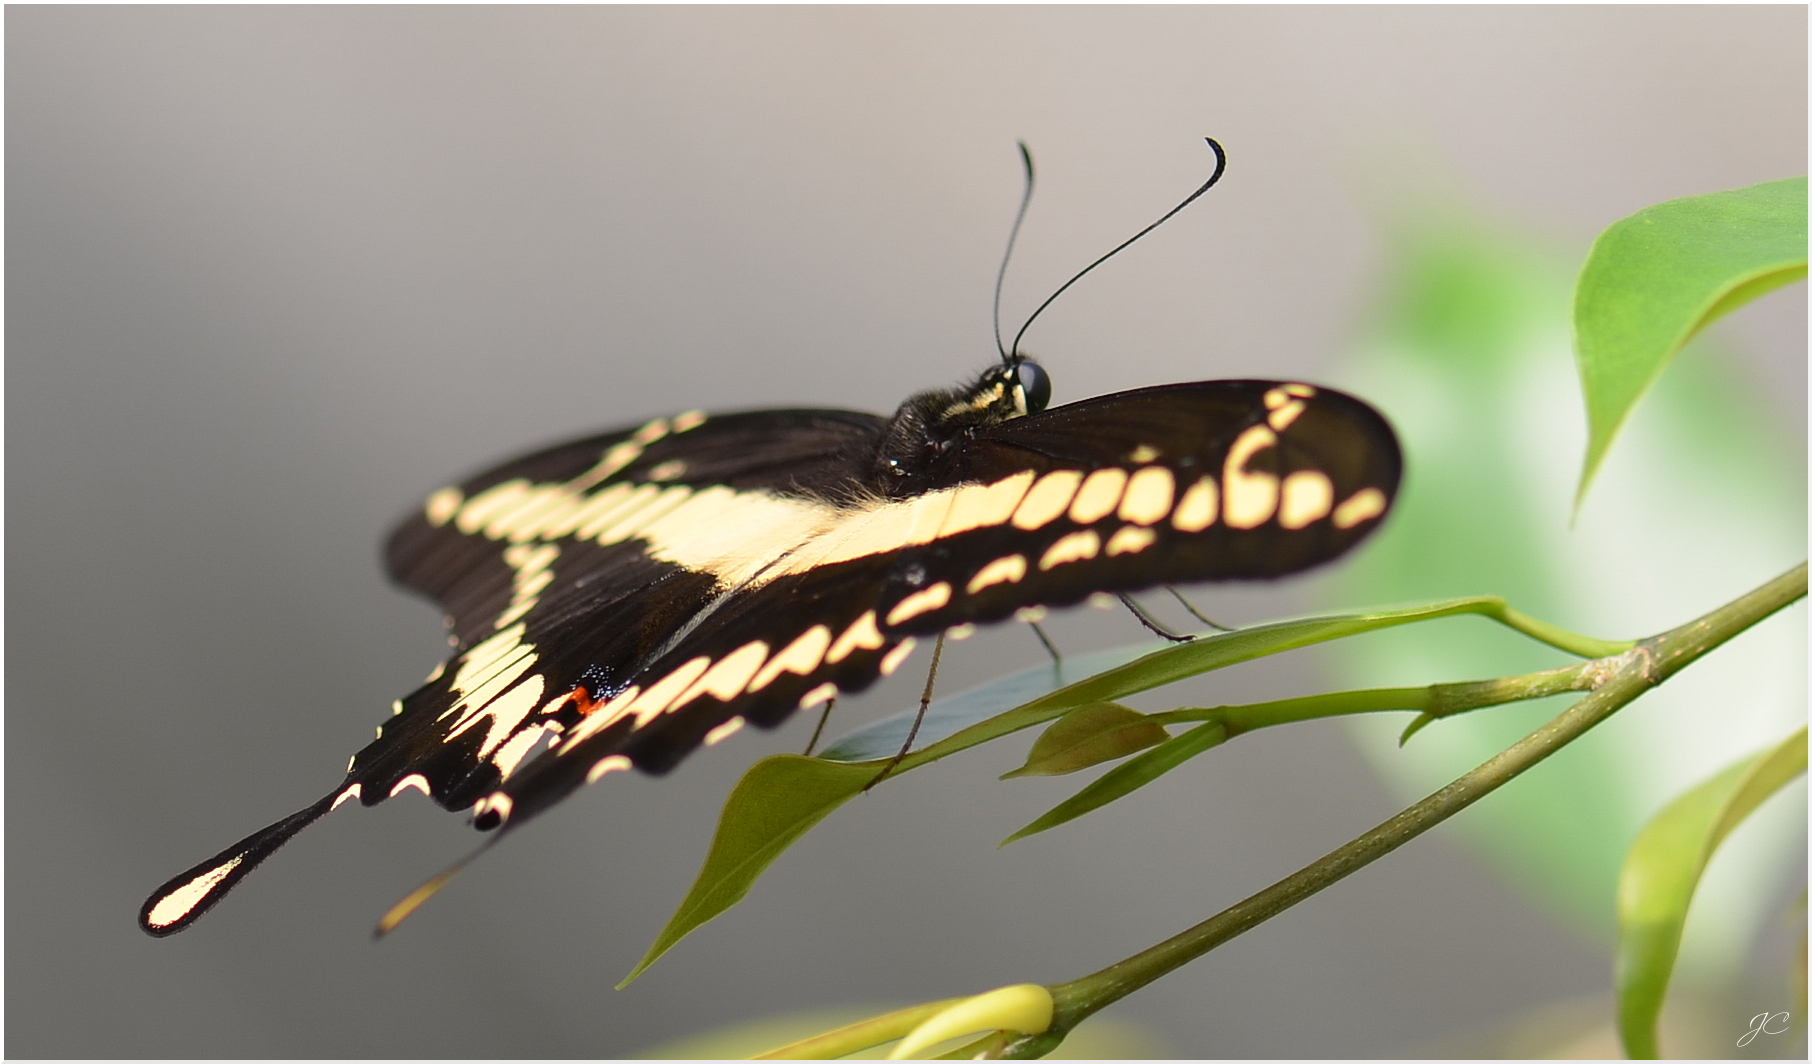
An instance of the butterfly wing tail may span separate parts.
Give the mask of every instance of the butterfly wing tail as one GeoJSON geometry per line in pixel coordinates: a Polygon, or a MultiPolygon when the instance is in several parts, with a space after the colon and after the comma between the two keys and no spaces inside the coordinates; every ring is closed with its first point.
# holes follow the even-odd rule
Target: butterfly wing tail
{"type": "Polygon", "coordinates": [[[141,930],[155,937],[165,937],[185,929],[214,905],[260,863],[302,830],[333,808],[341,793],[335,792],[308,807],[257,832],[209,859],[174,877],[151,894],[139,911],[138,924],[141,930]]]}

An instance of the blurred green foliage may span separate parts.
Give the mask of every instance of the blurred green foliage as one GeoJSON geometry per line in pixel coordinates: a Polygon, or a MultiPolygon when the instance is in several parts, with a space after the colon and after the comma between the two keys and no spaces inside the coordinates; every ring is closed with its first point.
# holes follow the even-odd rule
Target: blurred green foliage
{"type": "MultiPolygon", "coordinates": [[[[1575,523],[1570,507],[1587,431],[1568,336],[1571,275],[1564,259],[1488,223],[1454,197],[1435,194],[1387,213],[1388,275],[1345,382],[1389,414],[1405,444],[1407,472],[1391,521],[1333,582],[1338,603],[1372,603],[1480,593],[1501,594],[1524,610],[1577,631],[1618,639],[1675,625],[1801,561],[1806,539],[1804,445],[1783,431],[1768,398],[1710,344],[1694,344],[1632,416],[1575,523]]],[[[1683,787],[1793,730],[1805,718],[1805,612],[1798,608],[1746,634],[1455,822],[1497,868],[1545,906],[1608,938],[1620,859],[1646,818],[1683,787]]],[[[1452,625],[1369,634],[1333,647],[1339,686],[1459,681],[1560,665],[1561,655],[1493,630],[1452,625]]],[[[1553,699],[1436,722],[1399,751],[1391,722],[1355,720],[1354,728],[1378,769],[1405,798],[1420,797],[1518,739],[1561,708],[1553,699]]],[[[1708,889],[1705,946],[1697,959],[1713,969],[1744,953],[1761,904],[1785,873],[1804,823],[1775,817],[1729,859],[1743,890],[1708,889]]]]}

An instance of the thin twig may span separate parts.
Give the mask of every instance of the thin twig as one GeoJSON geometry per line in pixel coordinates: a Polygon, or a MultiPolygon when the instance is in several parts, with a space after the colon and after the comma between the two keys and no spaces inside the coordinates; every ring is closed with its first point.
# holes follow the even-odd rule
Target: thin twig
{"type": "Polygon", "coordinates": [[[1540,728],[1440,790],[1313,863],[1180,934],[1091,975],[1050,987],[1057,1008],[1049,1031],[1014,1041],[1000,1051],[1003,1058],[1027,1058],[1045,1055],[1081,1020],[1388,854],[1487,795],[1574,740],[1655,685],[1754,624],[1807,594],[1807,566],[1802,565],[1692,622],[1640,642],[1624,652],[1598,662],[1594,689],[1540,728]]]}

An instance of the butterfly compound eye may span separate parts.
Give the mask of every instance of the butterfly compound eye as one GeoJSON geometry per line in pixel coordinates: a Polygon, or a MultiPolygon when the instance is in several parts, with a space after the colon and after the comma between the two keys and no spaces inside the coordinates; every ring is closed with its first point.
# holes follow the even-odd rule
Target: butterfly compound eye
{"type": "Polygon", "coordinates": [[[1048,374],[1034,362],[1022,360],[1013,369],[1013,385],[1022,397],[1022,405],[1027,415],[1041,413],[1048,405],[1051,393],[1051,382],[1048,374]]]}

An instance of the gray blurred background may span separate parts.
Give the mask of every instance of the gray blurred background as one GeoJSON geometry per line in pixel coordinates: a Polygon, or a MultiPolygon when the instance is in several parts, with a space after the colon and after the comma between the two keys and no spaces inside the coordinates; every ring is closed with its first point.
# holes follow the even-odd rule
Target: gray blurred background
{"type": "MultiPolygon", "coordinates": [[[[1019,748],[977,752],[909,775],[848,806],[779,862],[743,906],[691,937],[626,992],[612,991],[690,883],[728,787],[755,756],[804,744],[801,724],[713,747],[664,780],[612,777],[510,839],[380,945],[368,933],[385,906],[478,841],[460,819],[413,798],[326,818],[187,934],[156,942],[134,930],[135,907],[163,879],[317,796],[443,649],[436,611],[387,587],[375,559],[380,535],[429,489],[526,447],[691,406],[835,405],[888,412],[910,391],[960,380],[988,363],[990,285],[1020,188],[1015,138],[1035,149],[1042,182],[1006,290],[1008,329],[1071,272],[1166,209],[1209,171],[1204,134],[1228,146],[1228,179],[1188,213],[1063,298],[1029,335],[1064,401],[1147,384],[1230,375],[1327,377],[1350,340],[1377,277],[1378,240],[1356,187],[1401,145],[1441,162],[1481,199],[1577,258],[1598,228],[1650,202],[1805,172],[1805,8],[11,8],[6,11],[7,400],[6,1053],[12,1056],[612,1056],[721,1024],[807,1008],[898,1003],[1085,974],[1212,914],[1395,811],[1336,727],[1258,734],[1100,814],[996,853],[994,843],[1075,788],[1070,780],[995,782],[1019,748]]],[[[1340,1056],[1404,1053],[1609,984],[1606,952],[1520,900],[1440,831],[1113,1009],[1183,1056],[1340,1056]]],[[[1744,310],[1729,333],[1804,434],[1804,290],[1744,310]]],[[[1040,659],[1031,635],[1012,625],[952,646],[940,685],[951,692],[1040,659]]],[[[1291,659],[1167,697],[1231,701],[1312,691],[1314,662],[1291,659]]],[[[1308,602],[1303,582],[1205,596],[1236,621],[1286,613],[1308,602]]],[[[1139,638],[1127,616],[1086,611],[1055,622],[1075,650],[1139,638]]],[[[919,679],[905,678],[841,707],[833,732],[911,704],[919,679]]]]}

